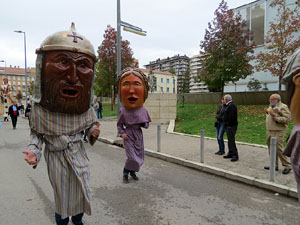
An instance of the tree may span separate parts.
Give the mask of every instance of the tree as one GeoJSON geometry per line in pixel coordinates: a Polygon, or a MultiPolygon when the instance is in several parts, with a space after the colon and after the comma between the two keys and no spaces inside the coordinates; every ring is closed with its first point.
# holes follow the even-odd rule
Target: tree
{"type": "Polygon", "coordinates": [[[97,63],[95,67],[95,75],[96,73],[95,79],[94,92],[95,95],[98,96],[107,96],[105,97],[111,96],[111,89],[112,91],[110,80],[110,74],[108,68],[106,68],[104,63],[101,61],[97,63]]]}
{"type": "Polygon", "coordinates": [[[232,82],[234,83],[240,79],[243,79],[252,73],[253,68],[249,62],[254,58],[248,53],[253,53],[253,49],[254,45],[252,41],[252,36],[251,31],[247,30],[246,21],[242,20],[240,13],[235,16],[233,11],[228,9],[227,4],[224,0],[222,0],[215,12],[215,17],[212,23],[208,23],[208,29],[206,29],[204,40],[200,42],[200,47],[205,51],[201,51],[201,68],[198,77],[200,81],[204,81],[208,86],[210,90],[221,90],[223,96],[224,87],[227,83],[232,82]]]}
{"type": "Polygon", "coordinates": [[[251,77],[250,81],[249,81],[247,86],[250,91],[259,91],[262,87],[261,83],[256,79],[252,78],[251,77]]]}
{"type": "Polygon", "coordinates": [[[157,87],[157,79],[152,70],[151,69],[148,76],[149,90],[151,93],[155,91],[156,91],[157,87]]]}
{"type": "Polygon", "coordinates": [[[285,0],[274,0],[270,3],[270,7],[275,8],[277,11],[276,18],[269,23],[269,30],[265,39],[265,48],[267,51],[259,53],[256,57],[256,63],[257,61],[256,69],[259,71],[270,71],[273,76],[278,76],[279,82],[278,90],[281,91],[281,82],[283,73],[288,57],[294,52],[296,48],[300,46],[300,38],[295,38],[294,34],[300,30],[300,16],[299,11],[300,1],[295,2],[295,6],[293,9],[288,6],[285,0]]]}
{"type": "MultiPolygon", "coordinates": [[[[108,25],[104,35],[103,34],[104,39],[101,44],[98,48],[99,65],[97,65],[95,85],[98,86],[95,88],[98,94],[102,93],[112,97],[112,102],[111,107],[113,111],[113,106],[115,101],[115,97],[117,92],[116,82],[117,74],[117,33],[115,29],[108,25]],[[100,83],[103,82],[103,84],[100,83]],[[106,91],[109,90],[109,92],[106,91]]],[[[134,65],[134,61],[132,49],[129,46],[130,42],[126,40],[121,40],[121,60],[122,62],[121,69],[134,65]]]]}
{"type": "Polygon", "coordinates": [[[184,73],[182,79],[182,93],[189,93],[190,91],[190,67],[187,67],[187,69],[184,73]]]}
{"type": "Polygon", "coordinates": [[[21,99],[23,98],[21,91],[18,91],[17,95],[16,96],[17,101],[18,99],[18,103],[21,103],[21,99]]]}
{"type": "Polygon", "coordinates": [[[33,95],[34,87],[34,81],[32,81],[31,80],[30,85],[28,89],[30,95],[33,95]]]}
{"type": "Polygon", "coordinates": [[[175,72],[175,68],[172,67],[167,71],[173,74],[177,73],[175,72]]]}

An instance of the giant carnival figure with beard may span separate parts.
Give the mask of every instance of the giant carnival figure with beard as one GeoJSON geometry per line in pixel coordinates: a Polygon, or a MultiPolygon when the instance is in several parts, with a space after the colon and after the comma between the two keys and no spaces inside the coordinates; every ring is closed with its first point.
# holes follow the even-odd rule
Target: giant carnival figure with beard
{"type": "Polygon", "coordinates": [[[287,146],[283,153],[285,155],[290,157],[290,159],[294,174],[297,185],[298,193],[298,199],[300,202],[300,49],[298,49],[293,55],[290,59],[284,72],[283,76],[283,80],[286,85],[287,95],[288,101],[288,105],[290,109],[292,117],[294,123],[294,127],[290,135],[287,146]]]}
{"type": "Polygon", "coordinates": [[[35,87],[30,118],[31,139],[24,154],[26,154],[25,160],[35,168],[39,162],[42,154],[42,147],[45,142],[44,156],[48,169],[49,178],[54,192],[55,200],[55,218],[57,225],[61,225],[68,224],[70,216],[73,224],[78,225],[83,224],[82,219],[84,213],[91,215],[91,192],[89,183],[90,175],[89,160],[83,144],[81,140],[81,131],[88,130],[89,143],[93,145],[100,133],[98,120],[91,103],[93,92],[94,66],[96,58],[93,47],[87,39],[76,32],[74,23],[72,23],[71,30],[59,32],[55,33],[44,40],[37,52],[35,87]]]}

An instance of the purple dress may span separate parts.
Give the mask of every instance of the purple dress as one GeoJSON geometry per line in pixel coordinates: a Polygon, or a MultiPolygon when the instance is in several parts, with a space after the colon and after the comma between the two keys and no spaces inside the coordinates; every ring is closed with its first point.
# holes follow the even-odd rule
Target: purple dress
{"type": "Polygon", "coordinates": [[[291,164],[294,172],[295,179],[297,184],[298,195],[298,199],[300,202],[300,125],[295,125],[292,131],[287,145],[283,153],[285,155],[289,157],[290,157],[291,164]]]}
{"type": "Polygon", "coordinates": [[[151,121],[150,117],[147,110],[143,107],[137,109],[131,110],[125,108],[121,108],[119,113],[117,125],[118,131],[118,137],[125,133],[129,138],[124,140],[124,145],[126,152],[127,159],[125,163],[125,169],[128,170],[138,172],[140,168],[144,161],[144,146],[143,135],[141,127],[148,128],[151,121]]]}

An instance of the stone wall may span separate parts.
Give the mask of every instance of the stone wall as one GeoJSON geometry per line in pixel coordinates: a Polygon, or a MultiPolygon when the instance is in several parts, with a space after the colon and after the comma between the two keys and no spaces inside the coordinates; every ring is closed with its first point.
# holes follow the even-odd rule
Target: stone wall
{"type": "MultiPolygon", "coordinates": [[[[258,92],[252,91],[254,92],[240,92],[224,93],[224,95],[229,93],[232,97],[234,102],[239,105],[268,105],[269,103],[269,96],[274,93],[279,93],[276,91],[256,91],[258,92]]],[[[220,104],[221,94],[220,92],[210,92],[208,93],[194,93],[184,94],[184,103],[187,104],[220,104]]],[[[281,94],[282,102],[286,104],[286,92],[282,90],[281,94]]],[[[178,94],[177,99],[178,97],[178,104],[182,104],[183,99],[183,95],[182,94],[178,94]]]]}
{"type": "Polygon", "coordinates": [[[149,93],[148,99],[146,101],[144,105],[144,107],[148,110],[153,123],[159,123],[164,124],[168,123],[172,119],[176,119],[176,113],[177,95],[175,94],[155,93],[149,93]]]}

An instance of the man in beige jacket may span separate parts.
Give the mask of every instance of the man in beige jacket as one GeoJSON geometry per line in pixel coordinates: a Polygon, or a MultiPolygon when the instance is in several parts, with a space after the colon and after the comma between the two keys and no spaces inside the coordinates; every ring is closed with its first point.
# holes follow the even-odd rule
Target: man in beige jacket
{"type": "MultiPolygon", "coordinates": [[[[270,154],[270,141],[271,137],[275,137],[277,140],[276,148],[277,152],[276,157],[276,171],[278,171],[278,158],[279,158],[284,168],[285,169],[281,172],[284,174],[288,174],[291,170],[291,165],[289,161],[288,162],[287,157],[282,154],[283,150],[283,144],[286,131],[288,127],[288,124],[291,119],[291,114],[287,106],[281,102],[281,96],[278,94],[272,94],[270,97],[270,104],[267,110],[266,119],[267,141],[268,149],[270,154]]],[[[269,170],[269,166],[265,166],[264,169],[269,170]]]]}

